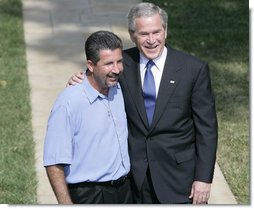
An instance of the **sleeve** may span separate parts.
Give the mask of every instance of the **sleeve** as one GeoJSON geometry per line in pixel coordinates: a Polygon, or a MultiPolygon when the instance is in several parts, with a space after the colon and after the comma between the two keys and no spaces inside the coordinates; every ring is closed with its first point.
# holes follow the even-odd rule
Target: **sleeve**
{"type": "Polygon", "coordinates": [[[212,91],[208,65],[205,63],[201,68],[194,87],[192,97],[192,102],[193,118],[195,126],[196,138],[197,160],[196,173],[196,180],[211,183],[213,178],[216,155],[218,136],[217,118],[215,108],[215,99],[212,91]]]}
{"type": "Polygon", "coordinates": [[[53,108],[50,114],[48,121],[44,145],[44,157],[43,155],[44,166],[54,165],[59,164],[71,164],[72,162],[72,132],[70,116],[68,109],[68,108],[62,105],[57,106],[53,108]]]}

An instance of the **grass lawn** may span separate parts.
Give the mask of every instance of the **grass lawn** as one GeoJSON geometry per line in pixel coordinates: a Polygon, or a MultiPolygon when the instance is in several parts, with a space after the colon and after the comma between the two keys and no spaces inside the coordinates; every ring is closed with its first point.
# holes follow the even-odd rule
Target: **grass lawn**
{"type": "Polygon", "coordinates": [[[172,0],[168,1],[162,0],[149,0],[152,2],[159,5],[167,11],[169,15],[168,41],[174,47],[184,51],[188,52],[201,58],[209,63],[216,100],[219,128],[219,140],[217,156],[218,162],[227,181],[239,204],[250,204],[250,191],[249,184],[250,180],[249,171],[250,166],[249,129],[249,82],[248,78],[249,70],[249,14],[248,1],[244,0],[215,0],[211,1],[205,0],[172,0]]]}
{"type": "MultiPolygon", "coordinates": [[[[249,62],[249,16],[248,1],[242,0],[216,0],[210,1],[206,0],[175,0],[165,1],[159,0],[155,1],[149,0],[164,8],[169,13],[169,22],[168,41],[174,47],[193,54],[209,62],[216,99],[219,127],[218,162],[239,204],[249,204],[250,200],[249,181],[250,183],[249,170],[249,82],[248,78],[249,62]]],[[[34,144],[32,136],[31,119],[31,109],[29,101],[29,88],[26,68],[25,49],[23,33],[22,13],[21,0],[0,0],[0,102],[0,156],[0,203],[17,204],[31,204],[36,203],[36,180],[34,160],[34,144]]]]}
{"type": "Polygon", "coordinates": [[[35,174],[34,151],[34,144],[32,136],[31,119],[31,110],[29,100],[29,88],[26,67],[25,49],[23,33],[22,11],[21,0],[0,0],[0,75],[0,145],[0,204],[27,204],[36,203],[36,181],[35,174]]]}

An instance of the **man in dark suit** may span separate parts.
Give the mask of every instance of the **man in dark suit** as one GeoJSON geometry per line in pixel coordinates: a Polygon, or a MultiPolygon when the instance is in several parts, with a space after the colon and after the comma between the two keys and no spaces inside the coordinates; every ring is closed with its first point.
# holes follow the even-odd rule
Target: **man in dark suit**
{"type": "MultiPolygon", "coordinates": [[[[167,35],[167,24],[168,18],[166,12],[154,4],[148,3],[140,3],[133,7],[128,14],[128,24],[130,37],[137,47],[125,50],[123,55],[124,71],[119,81],[121,85],[124,97],[129,129],[129,151],[135,203],[187,203],[200,204],[207,203],[210,195],[211,185],[213,178],[218,136],[214,96],[212,92],[208,66],[206,62],[187,54],[177,51],[165,43],[167,35]],[[147,81],[146,73],[149,69],[152,73],[152,80],[147,81]],[[152,61],[152,67],[147,66],[148,60],[152,61]],[[145,90],[148,86],[149,90],[145,90]]],[[[77,81],[77,77],[72,79],[77,81]]],[[[73,84],[73,80],[68,83],[73,84]]]]}

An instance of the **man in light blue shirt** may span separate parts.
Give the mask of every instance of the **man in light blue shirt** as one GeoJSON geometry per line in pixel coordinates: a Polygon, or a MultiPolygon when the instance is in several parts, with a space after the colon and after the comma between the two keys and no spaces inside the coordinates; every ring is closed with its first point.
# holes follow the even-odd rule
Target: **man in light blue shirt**
{"type": "Polygon", "coordinates": [[[66,88],[58,97],[53,107],[49,118],[45,140],[44,149],[44,163],[50,182],[58,201],[60,204],[83,203],[132,203],[130,184],[128,177],[130,166],[127,138],[128,134],[126,115],[124,108],[124,102],[121,88],[118,82],[119,76],[123,70],[122,59],[122,42],[115,34],[105,31],[98,31],[90,36],[86,41],[85,48],[87,59],[87,68],[84,81],[80,84],[66,88]]]}

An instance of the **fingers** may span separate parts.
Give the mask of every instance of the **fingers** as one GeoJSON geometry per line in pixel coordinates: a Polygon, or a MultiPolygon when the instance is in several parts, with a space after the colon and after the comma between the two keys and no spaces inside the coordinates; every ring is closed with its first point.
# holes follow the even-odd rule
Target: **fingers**
{"type": "Polygon", "coordinates": [[[74,75],[69,79],[67,85],[66,83],[66,87],[71,86],[73,86],[77,84],[78,83],[82,83],[82,82],[84,78],[84,74],[81,70],[81,72],[79,72],[74,75]]]}
{"type": "Polygon", "coordinates": [[[210,196],[210,193],[208,192],[195,192],[193,198],[193,204],[207,204],[210,196]]]}
{"type": "Polygon", "coordinates": [[[190,193],[189,199],[192,199],[194,194],[194,189],[192,187],[191,191],[191,195],[190,193]]]}
{"type": "Polygon", "coordinates": [[[202,182],[196,181],[193,182],[190,198],[192,197],[193,199],[193,204],[207,204],[210,197],[211,184],[209,183],[202,182]]]}
{"type": "MultiPolygon", "coordinates": [[[[74,76],[76,75],[73,76],[69,79],[67,85],[66,83],[66,87],[73,86],[77,84],[78,83],[77,79],[78,78],[74,76]]],[[[82,80],[81,81],[82,83],[82,80]]]]}

